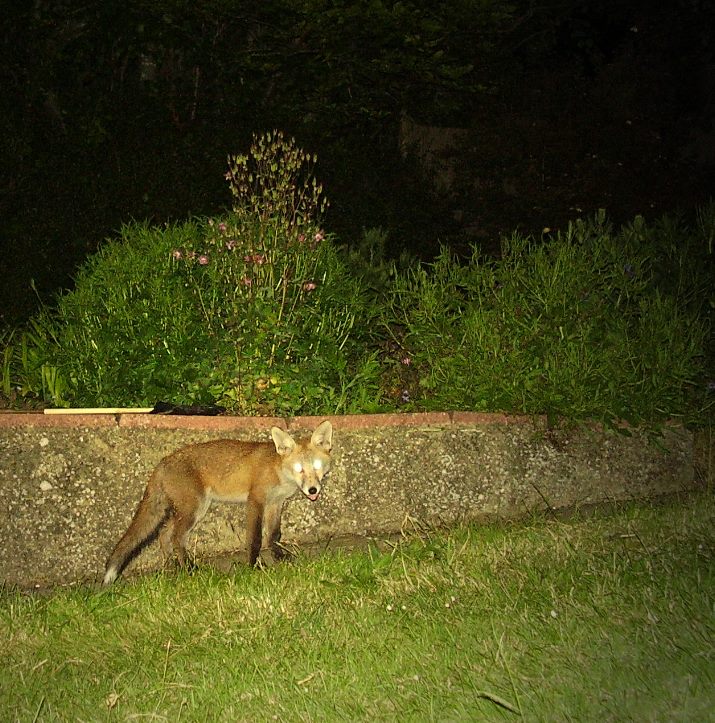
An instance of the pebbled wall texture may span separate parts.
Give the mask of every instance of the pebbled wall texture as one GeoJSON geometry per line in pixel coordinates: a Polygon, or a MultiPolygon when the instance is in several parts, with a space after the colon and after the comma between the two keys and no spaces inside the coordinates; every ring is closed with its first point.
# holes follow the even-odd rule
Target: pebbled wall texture
{"type": "MultiPolygon", "coordinates": [[[[283,521],[283,541],[298,544],[326,542],[348,536],[379,536],[422,525],[448,525],[467,520],[511,519],[548,511],[616,501],[654,497],[688,490],[703,484],[703,468],[709,474],[709,463],[696,460],[693,433],[671,424],[655,442],[633,429],[626,435],[594,426],[569,429],[548,428],[544,420],[472,412],[328,417],[334,425],[333,471],[316,503],[295,496],[286,505],[283,521]]],[[[0,413],[0,584],[29,588],[100,580],[107,555],[128,525],[153,467],[166,455],[187,444],[222,437],[269,441],[271,425],[288,429],[295,437],[307,437],[323,418],[260,418],[169,416],[141,414],[84,414],[56,415],[0,413]]],[[[242,552],[245,545],[243,505],[214,505],[192,533],[190,548],[198,559],[242,552]]],[[[125,574],[157,569],[163,563],[156,544],[151,544],[127,569],[125,574]]]]}

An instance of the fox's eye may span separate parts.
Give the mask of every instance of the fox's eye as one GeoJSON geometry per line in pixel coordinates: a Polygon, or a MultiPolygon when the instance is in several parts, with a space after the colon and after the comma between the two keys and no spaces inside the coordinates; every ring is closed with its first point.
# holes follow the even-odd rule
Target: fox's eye
{"type": "Polygon", "coordinates": [[[316,471],[318,471],[322,469],[322,461],[319,459],[315,459],[313,462],[313,466],[316,471]]]}
{"type": "Polygon", "coordinates": [[[303,471],[303,467],[301,463],[299,462],[295,462],[293,466],[293,469],[295,473],[300,473],[303,471]]]}

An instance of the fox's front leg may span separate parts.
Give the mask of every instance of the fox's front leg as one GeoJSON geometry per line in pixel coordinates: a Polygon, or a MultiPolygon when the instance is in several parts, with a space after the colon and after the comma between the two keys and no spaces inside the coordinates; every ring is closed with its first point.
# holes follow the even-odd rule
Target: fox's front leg
{"type": "Polygon", "coordinates": [[[248,561],[250,566],[255,566],[258,560],[262,546],[262,534],[265,504],[263,500],[258,499],[249,495],[247,502],[247,535],[248,561]]]}
{"type": "Polygon", "coordinates": [[[285,548],[280,544],[281,536],[281,521],[283,502],[281,501],[266,505],[264,512],[262,542],[262,547],[270,549],[273,555],[276,560],[281,560],[288,554],[285,548]]]}

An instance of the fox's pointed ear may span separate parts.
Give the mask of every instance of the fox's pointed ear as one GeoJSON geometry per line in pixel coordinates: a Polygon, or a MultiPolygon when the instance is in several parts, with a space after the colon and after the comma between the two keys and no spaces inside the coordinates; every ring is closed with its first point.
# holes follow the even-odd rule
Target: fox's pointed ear
{"type": "Polygon", "coordinates": [[[277,427],[272,427],[271,431],[271,435],[278,454],[284,456],[291,453],[295,447],[296,444],[292,437],[286,432],[277,427]]]}
{"type": "Polygon", "coordinates": [[[322,449],[326,452],[330,452],[332,445],[332,433],[333,431],[331,422],[325,419],[315,430],[312,435],[311,440],[312,445],[322,449]]]}

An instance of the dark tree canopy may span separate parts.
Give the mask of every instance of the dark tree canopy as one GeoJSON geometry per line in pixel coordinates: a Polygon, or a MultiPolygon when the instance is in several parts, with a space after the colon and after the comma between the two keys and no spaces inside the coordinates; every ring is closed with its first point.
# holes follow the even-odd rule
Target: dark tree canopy
{"type": "Polygon", "coordinates": [[[629,3],[564,0],[545,5],[528,0],[454,0],[423,3],[413,1],[278,0],[258,3],[244,0],[93,0],[80,4],[59,0],[39,0],[33,3],[8,3],[0,32],[1,144],[0,213],[4,221],[0,239],[17,284],[9,283],[12,297],[24,294],[31,276],[40,290],[57,288],[106,234],[130,217],[155,220],[213,212],[230,201],[222,178],[227,155],[245,148],[254,132],[280,127],[320,157],[319,169],[332,202],[333,226],[347,238],[361,227],[382,225],[409,239],[449,233],[442,221],[450,214],[440,200],[426,197],[422,182],[398,154],[397,129],[402,115],[436,126],[476,126],[481,115],[518,111],[523,98],[552,71],[560,79],[554,105],[603,76],[603,69],[621,61],[643,70],[634,76],[648,88],[627,87],[646,115],[658,110],[662,127],[686,113],[696,117],[715,102],[703,94],[698,68],[714,62],[710,29],[715,13],[709,0],[675,0],[655,6],[645,0],[629,3]]]}

